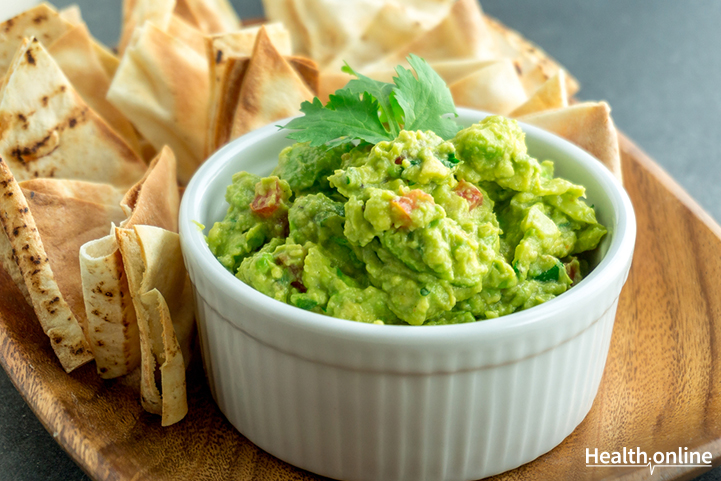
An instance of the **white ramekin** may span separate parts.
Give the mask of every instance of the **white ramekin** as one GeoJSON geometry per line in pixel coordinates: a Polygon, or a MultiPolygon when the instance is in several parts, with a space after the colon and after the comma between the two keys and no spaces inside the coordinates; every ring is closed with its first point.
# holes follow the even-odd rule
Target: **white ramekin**
{"type": "MultiPolygon", "coordinates": [[[[602,260],[589,276],[565,294],[532,309],[496,319],[461,325],[439,326],[383,326],[346,321],[307,312],[266,297],[235,278],[212,255],[195,221],[209,227],[224,216],[227,205],[223,196],[234,172],[245,170],[266,176],[276,163],[279,151],[292,142],[273,124],[243,136],[219,151],[198,170],[184,194],[180,214],[180,233],[185,261],[194,286],[204,365],[215,400],[230,422],[256,445],[291,464],[325,476],[347,480],[469,480],[497,474],[530,461],[558,445],[586,416],[596,395],[606,360],[619,296],[631,264],[636,232],[633,208],[625,191],[605,167],[583,150],[538,128],[522,124],[532,156],[556,161],[556,174],[586,186],[588,202],[595,204],[599,219],[610,231],[600,246],[602,260]]],[[[482,112],[460,109],[459,123],[466,126],[487,116],[482,112]]]]}

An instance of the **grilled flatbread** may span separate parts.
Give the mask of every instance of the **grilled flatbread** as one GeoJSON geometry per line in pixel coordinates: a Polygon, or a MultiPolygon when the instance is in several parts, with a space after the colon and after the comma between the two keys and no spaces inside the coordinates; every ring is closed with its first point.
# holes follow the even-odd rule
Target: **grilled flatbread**
{"type": "Polygon", "coordinates": [[[147,22],[151,22],[162,31],[166,31],[170,23],[177,0],[123,0],[123,19],[120,38],[118,45],[118,51],[123,55],[133,39],[136,29],[143,27],[147,22]]]}
{"type": "Polygon", "coordinates": [[[47,4],[43,3],[19,15],[0,24],[0,77],[4,76],[8,71],[16,53],[26,38],[35,37],[42,39],[44,45],[50,45],[70,30],[72,25],[60,17],[57,11],[47,4]]]}
{"type": "MultiPolygon", "coordinates": [[[[515,66],[526,92],[530,96],[549,79],[555,75],[562,66],[536,45],[526,39],[517,32],[509,28],[497,20],[486,15],[485,18],[490,31],[502,56],[513,60],[515,66]]],[[[580,88],[578,81],[570,75],[566,75],[567,89],[569,97],[575,94],[580,88]]]]}
{"type": "Polygon", "coordinates": [[[172,150],[165,146],[151,164],[145,176],[126,193],[120,204],[128,218],[120,225],[125,228],[130,228],[136,225],[149,225],[159,227],[172,232],[178,232],[178,219],[180,198],[177,185],[176,162],[172,150]]]}
{"type": "Polygon", "coordinates": [[[40,177],[54,177],[108,183],[118,186],[130,186],[142,176],[146,169],[144,162],[122,138],[93,110],[88,106],[74,89],[57,64],[37,40],[27,41],[19,50],[8,74],[0,102],[0,154],[18,181],[40,177]]]}
{"type": "MultiPolygon", "coordinates": [[[[83,331],[87,326],[82,292],[78,254],[80,248],[84,243],[102,236],[108,231],[112,223],[122,220],[123,214],[119,206],[102,205],[72,197],[63,197],[24,189],[19,185],[5,162],[0,162],[0,215],[5,239],[0,245],[11,249],[11,256],[5,251],[2,256],[4,263],[9,256],[15,261],[15,266],[4,264],[17,283],[18,272],[24,283],[27,295],[39,321],[64,369],[69,372],[93,359],[92,352],[83,331]]],[[[85,198],[92,198],[96,184],[88,184],[85,198]]]]}
{"type": "Polygon", "coordinates": [[[190,24],[207,34],[216,34],[236,30],[241,27],[241,22],[231,4],[226,0],[177,0],[175,8],[175,13],[190,24]]]}
{"type": "Polygon", "coordinates": [[[489,65],[468,76],[461,79],[450,85],[449,87],[457,106],[474,108],[498,114],[506,115],[526,101],[527,97],[524,89],[519,80],[514,67],[510,60],[505,59],[489,65]]]}
{"type": "Polygon", "coordinates": [[[478,0],[459,0],[454,3],[447,16],[440,24],[411,44],[392,54],[383,61],[387,66],[394,67],[399,64],[405,64],[409,54],[413,53],[423,58],[430,63],[452,59],[494,60],[499,58],[499,53],[494,40],[484,19],[478,0]]]}
{"type": "Polygon", "coordinates": [[[622,182],[622,173],[618,142],[617,132],[610,114],[610,108],[606,102],[585,102],[563,108],[540,112],[520,117],[518,120],[532,124],[552,132],[572,142],[587,151],[607,167],[622,182]]]}
{"type": "Polygon", "coordinates": [[[387,1],[382,6],[368,26],[358,38],[344,49],[340,50],[332,60],[322,65],[323,70],[338,71],[346,61],[355,69],[361,71],[390,54],[411,44],[436,27],[447,15],[453,1],[426,2],[423,8],[415,8],[412,2],[387,1]]]}
{"type": "MultiPolygon", "coordinates": [[[[118,57],[108,48],[93,38],[92,43],[93,49],[99,61],[109,78],[113,77],[120,61],[118,57]]],[[[82,18],[81,11],[78,5],[73,4],[57,12],[61,18],[73,26],[83,25],[87,27],[82,18]]]]}
{"type": "Polygon", "coordinates": [[[135,130],[129,121],[113,106],[106,99],[111,80],[98,58],[94,49],[92,39],[85,25],[81,24],[72,28],[48,47],[48,51],[60,67],[65,75],[86,103],[99,114],[136,152],[140,153],[140,144],[135,130]]]}
{"type": "Polygon", "coordinates": [[[513,117],[521,116],[552,109],[568,107],[568,96],[566,86],[567,85],[565,71],[561,69],[559,72],[548,80],[522,105],[509,114],[513,117]]]}
{"type": "MultiPolygon", "coordinates": [[[[208,126],[205,155],[209,156],[220,146],[226,142],[219,139],[229,139],[231,126],[219,123],[221,118],[226,122],[231,122],[236,107],[245,66],[252,53],[260,26],[255,26],[242,29],[234,32],[206,37],[206,54],[208,59],[210,78],[210,84],[208,126]]],[[[271,41],[281,55],[290,55],[291,49],[289,32],[281,23],[272,23],[263,26],[271,41]]]]}
{"type": "MultiPolygon", "coordinates": [[[[80,259],[83,292],[88,322],[87,337],[94,354],[99,375],[104,378],[113,378],[127,374],[137,367],[140,361],[140,352],[136,314],[131,299],[127,278],[113,228],[110,235],[87,243],[80,248],[80,259]],[[108,296],[108,291],[114,295],[108,296]]],[[[165,147],[151,165],[145,177],[128,191],[120,204],[127,218],[120,224],[127,229],[140,224],[156,226],[177,232],[177,223],[179,203],[174,156],[169,148],[165,147]]]]}
{"type": "Polygon", "coordinates": [[[176,156],[178,168],[178,179],[186,184],[204,157],[209,100],[209,73],[207,59],[178,39],[163,31],[152,23],[147,23],[137,31],[135,42],[127,49],[108,93],[108,100],[123,113],[137,128],[143,136],[159,151],[166,145],[170,146],[176,156]]]}
{"type": "Polygon", "coordinates": [[[239,95],[238,107],[235,112],[231,134],[231,139],[272,122],[289,116],[298,112],[300,104],[304,101],[313,99],[314,95],[300,76],[275,48],[264,28],[260,28],[253,53],[244,75],[239,95]]]}
{"type": "Polygon", "coordinates": [[[185,370],[190,354],[189,349],[194,327],[192,299],[187,274],[184,267],[178,234],[155,227],[145,226],[136,226],[132,229],[115,229],[138,322],[141,352],[141,403],[147,411],[162,415],[162,425],[166,426],[177,422],[183,418],[187,412],[185,381],[185,370]],[[161,391],[156,384],[156,370],[160,370],[161,391]]]}

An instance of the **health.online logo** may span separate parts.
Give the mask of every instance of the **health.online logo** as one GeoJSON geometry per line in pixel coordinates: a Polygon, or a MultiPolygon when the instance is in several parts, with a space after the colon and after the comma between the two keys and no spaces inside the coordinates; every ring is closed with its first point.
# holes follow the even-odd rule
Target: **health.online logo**
{"type": "Polygon", "coordinates": [[[701,453],[694,451],[689,451],[687,447],[679,447],[678,451],[656,452],[650,456],[638,447],[634,450],[623,447],[621,451],[609,452],[605,451],[599,452],[598,447],[592,452],[586,447],[586,467],[649,467],[651,475],[656,467],[676,467],[680,466],[695,467],[712,467],[712,453],[708,452],[701,453]]]}

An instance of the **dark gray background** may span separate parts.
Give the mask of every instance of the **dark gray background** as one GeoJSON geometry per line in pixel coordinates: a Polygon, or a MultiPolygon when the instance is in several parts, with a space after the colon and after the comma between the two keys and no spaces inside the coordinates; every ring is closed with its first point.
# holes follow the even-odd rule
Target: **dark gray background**
{"type": "MultiPolygon", "coordinates": [[[[582,86],[578,98],[590,100],[607,100],[611,106],[616,124],[684,186],[717,221],[721,220],[721,149],[718,136],[721,126],[721,2],[710,0],[606,0],[602,1],[562,0],[532,1],[510,0],[484,0],[484,9],[544,48],[578,78],[582,86]]],[[[79,480],[87,478],[44,429],[0,369],[0,480],[79,480]]],[[[93,34],[107,44],[113,45],[118,38],[120,23],[120,0],[50,0],[59,7],[78,2],[93,34]]],[[[262,17],[260,0],[234,0],[234,4],[242,18],[262,17]]],[[[704,481],[721,480],[721,467],[697,478],[704,481]]]]}

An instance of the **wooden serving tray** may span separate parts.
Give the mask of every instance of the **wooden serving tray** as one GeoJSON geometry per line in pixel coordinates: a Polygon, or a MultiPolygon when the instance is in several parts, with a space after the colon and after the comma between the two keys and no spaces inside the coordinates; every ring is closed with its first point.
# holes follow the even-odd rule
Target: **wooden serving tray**
{"type": "MultiPolygon", "coordinates": [[[[558,448],[530,463],[501,475],[496,479],[586,479],[623,478],[644,479],[652,477],[649,468],[610,467],[586,468],[585,449],[613,452],[637,447],[650,454],[659,451],[678,451],[679,446],[713,454],[714,465],[721,463],[721,288],[721,228],[660,168],[626,138],[620,138],[626,185],[636,210],[639,231],[632,269],[620,300],[609,356],[597,398],[587,418],[558,448]]],[[[63,371],[32,312],[7,275],[0,270],[0,363],[44,426],[88,475],[97,480],[315,480],[319,477],[286,464],[256,447],[227,422],[210,396],[199,360],[192,364],[188,376],[189,414],[180,424],[162,429],[159,417],[143,412],[132,380],[101,381],[90,364],[69,375],[63,371]]],[[[707,468],[655,467],[654,479],[689,479],[702,473],[707,468]]]]}

